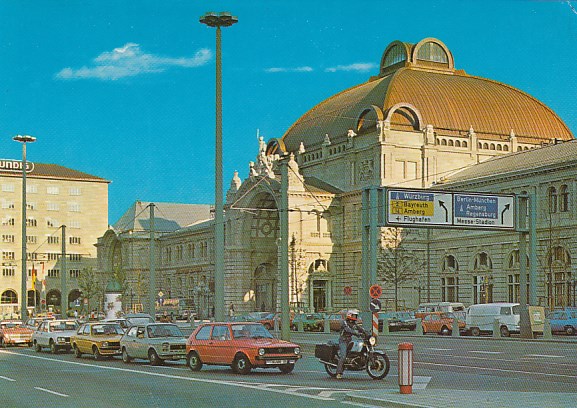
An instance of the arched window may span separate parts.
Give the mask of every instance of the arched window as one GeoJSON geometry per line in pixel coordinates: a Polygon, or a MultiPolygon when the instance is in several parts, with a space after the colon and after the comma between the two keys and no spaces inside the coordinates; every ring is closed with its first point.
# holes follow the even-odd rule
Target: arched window
{"type": "Polygon", "coordinates": [[[555,187],[551,186],[548,190],[548,198],[549,212],[552,213],[556,213],[557,211],[557,199],[558,199],[557,195],[557,191],[555,187]]]}
{"type": "Polygon", "coordinates": [[[438,44],[434,42],[427,42],[420,47],[417,54],[417,59],[420,60],[436,62],[444,63],[448,63],[448,58],[446,53],[444,49],[438,44]]]}
{"type": "Polygon", "coordinates": [[[568,186],[563,184],[560,188],[559,195],[559,211],[561,212],[565,212],[569,211],[569,195],[568,186]]]}
{"type": "Polygon", "coordinates": [[[451,272],[458,271],[458,263],[456,259],[453,255],[446,255],[443,261],[443,266],[442,268],[444,272],[451,272]]]}
{"type": "Polygon", "coordinates": [[[397,44],[391,47],[387,52],[384,58],[383,64],[383,68],[385,68],[406,60],[407,57],[404,48],[397,44]]]}
{"type": "Polygon", "coordinates": [[[492,261],[491,259],[486,252],[480,252],[475,256],[473,268],[475,270],[483,270],[492,269],[492,261]]]}
{"type": "Polygon", "coordinates": [[[12,290],[7,290],[2,293],[0,300],[0,304],[17,304],[18,302],[18,298],[16,293],[12,290]]]}

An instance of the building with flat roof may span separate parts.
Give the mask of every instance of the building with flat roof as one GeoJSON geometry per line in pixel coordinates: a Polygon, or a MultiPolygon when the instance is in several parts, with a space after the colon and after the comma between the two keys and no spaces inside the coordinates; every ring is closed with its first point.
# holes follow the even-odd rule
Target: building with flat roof
{"type": "MultiPolygon", "coordinates": [[[[64,296],[64,309],[69,309],[74,302],[81,299],[81,292],[77,280],[84,269],[96,266],[96,249],[94,245],[99,237],[106,231],[108,223],[108,180],[55,164],[27,162],[29,170],[26,177],[27,273],[27,306],[38,311],[47,309],[62,310],[61,300],[64,296]],[[62,238],[65,238],[66,270],[62,270],[62,238]],[[66,279],[66,288],[62,289],[62,272],[66,279]],[[36,280],[33,287],[33,269],[36,280]]],[[[20,305],[22,270],[22,162],[18,160],[0,159],[0,218],[1,222],[0,243],[1,268],[0,283],[0,315],[17,315],[20,305]]]]}

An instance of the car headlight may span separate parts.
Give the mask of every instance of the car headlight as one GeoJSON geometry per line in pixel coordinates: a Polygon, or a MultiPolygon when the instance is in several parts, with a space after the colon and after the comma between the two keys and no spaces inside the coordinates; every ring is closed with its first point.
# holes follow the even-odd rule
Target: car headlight
{"type": "Polygon", "coordinates": [[[104,347],[105,348],[109,346],[109,343],[106,341],[105,341],[101,343],[101,347],[104,347]]]}
{"type": "Polygon", "coordinates": [[[300,353],[300,348],[298,347],[297,346],[294,350],[295,355],[299,355],[300,353]]]}
{"type": "Polygon", "coordinates": [[[162,350],[166,352],[170,350],[170,346],[169,343],[165,342],[167,343],[162,343],[162,350]]]}
{"type": "Polygon", "coordinates": [[[3,337],[7,340],[10,340],[11,339],[11,335],[7,333],[3,335],[5,336],[3,337]]]}
{"type": "Polygon", "coordinates": [[[258,351],[259,356],[263,356],[265,354],[265,350],[264,348],[260,348],[258,351]]]}
{"type": "Polygon", "coordinates": [[[373,346],[376,344],[376,338],[373,336],[372,335],[369,339],[369,343],[372,347],[373,346]]]}
{"type": "Polygon", "coordinates": [[[57,342],[62,343],[64,343],[66,341],[65,338],[66,337],[57,337],[57,342]]]}

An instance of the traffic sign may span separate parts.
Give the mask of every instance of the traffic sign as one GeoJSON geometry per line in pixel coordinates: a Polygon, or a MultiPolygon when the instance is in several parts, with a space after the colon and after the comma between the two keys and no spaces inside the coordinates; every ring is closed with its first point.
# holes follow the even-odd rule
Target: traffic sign
{"type": "Polygon", "coordinates": [[[346,295],[351,295],[352,293],[352,287],[350,286],[345,286],[343,290],[345,296],[346,295]]]}
{"type": "Polygon", "coordinates": [[[497,195],[466,193],[454,193],[454,225],[459,226],[484,227],[510,229],[514,228],[514,195],[497,195]]]}
{"type": "Polygon", "coordinates": [[[381,309],[381,301],[380,303],[379,299],[372,299],[371,298],[369,308],[370,306],[370,311],[374,313],[379,312],[381,309]]]}
{"type": "Polygon", "coordinates": [[[444,225],[449,226],[452,222],[452,194],[449,192],[439,192],[424,190],[413,190],[391,189],[387,191],[387,209],[386,220],[387,224],[418,225],[444,225]]]}
{"type": "Polygon", "coordinates": [[[381,296],[382,292],[382,288],[378,285],[375,284],[370,287],[369,290],[370,297],[374,299],[378,299],[381,296]]]}

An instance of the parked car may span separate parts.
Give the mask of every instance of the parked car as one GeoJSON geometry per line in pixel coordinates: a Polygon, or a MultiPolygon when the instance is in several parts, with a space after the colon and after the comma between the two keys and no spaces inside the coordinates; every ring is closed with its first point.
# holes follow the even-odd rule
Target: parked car
{"type": "Polygon", "coordinates": [[[0,347],[4,347],[13,346],[24,344],[28,346],[32,346],[32,336],[33,330],[27,328],[23,325],[22,321],[16,320],[4,320],[0,322],[0,347]]]}
{"type": "MultiPolygon", "coordinates": [[[[452,334],[453,324],[455,317],[452,313],[434,312],[425,315],[422,319],[423,334],[431,333],[435,333],[443,335],[448,335],[452,334]]],[[[458,329],[460,332],[465,330],[465,322],[461,320],[458,320],[458,329]]]]}
{"type": "Polygon", "coordinates": [[[74,320],[67,319],[63,320],[46,320],[42,322],[32,334],[32,342],[34,347],[37,352],[41,351],[43,347],[48,347],[53,354],[55,354],[60,350],[65,348],[66,352],[71,352],[71,345],[70,338],[75,334],[79,327],[79,324],[74,320]]]}
{"type": "Polygon", "coordinates": [[[344,318],[341,314],[342,313],[332,313],[327,315],[328,319],[330,328],[330,331],[335,331],[337,332],[341,330],[341,325],[344,318]]]}
{"type": "MultiPolygon", "coordinates": [[[[278,313],[270,313],[265,316],[257,321],[258,322],[264,325],[264,326],[267,330],[271,330],[275,328],[275,322],[278,322],[278,327],[280,330],[282,321],[282,317],[280,312],[276,312],[278,313]]],[[[291,325],[294,317],[294,312],[290,312],[289,319],[289,325],[291,325]]]]}
{"type": "Polygon", "coordinates": [[[125,332],[131,325],[130,321],[125,318],[113,318],[111,319],[106,319],[99,321],[102,323],[117,323],[122,327],[125,332]]]}
{"type": "Polygon", "coordinates": [[[291,329],[294,331],[298,330],[298,326],[299,322],[302,322],[304,331],[319,331],[323,330],[324,326],[324,315],[321,313],[302,313],[295,315],[291,324],[291,329]]]}
{"type": "Polygon", "coordinates": [[[79,358],[84,354],[91,354],[95,360],[100,360],[104,356],[111,357],[116,355],[120,355],[120,339],[124,333],[122,327],[117,323],[88,322],[81,325],[75,335],[71,337],[71,343],[76,357],[79,358]]]}
{"type": "Polygon", "coordinates": [[[575,335],[577,332],[577,310],[566,309],[564,310],[556,310],[552,312],[547,316],[550,321],[551,333],[564,333],[568,335],[575,335]]]}
{"type": "Polygon", "coordinates": [[[296,361],[301,358],[300,347],[296,344],[274,338],[270,332],[261,324],[249,322],[244,323],[227,322],[223,323],[208,323],[200,325],[191,335],[186,343],[187,359],[187,365],[194,371],[200,370],[204,364],[211,365],[230,365],[235,373],[246,374],[250,372],[252,368],[277,368],[283,373],[289,373],[293,371],[296,361]]]}
{"type": "Polygon", "coordinates": [[[499,328],[501,337],[509,337],[511,333],[520,333],[520,307],[519,303],[488,303],[486,304],[475,304],[468,307],[466,311],[466,322],[467,332],[474,336],[478,336],[482,333],[487,333],[492,334],[495,320],[499,320],[499,328]]]}
{"type": "Polygon", "coordinates": [[[150,323],[148,324],[132,326],[120,339],[120,343],[122,358],[125,363],[129,363],[133,358],[148,359],[151,365],[160,365],[166,360],[177,360],[186,358],[186,340],[185,336],[176,324],[166,323],[150,323]]]}
{"type": "Polygon", "coordinates": [[[383,331],[383,325],[384,319],[388,319],[388,325],[389,331],[415,330],[417,323],[417,318],[414,317],[414,313],[407,311],[397,311],[395,312],[382,312],[378,313],[378,323],[379,331],[383,331]]]}
{"type": "Polygon", "coordinates": [[[145,313],[131,313],[129,314],[125,314],[124,317],[128,322],[130,326],[139,324],[154,323],[155,323],[155,319],[150,315],[145,313]]]}
{"type": "Polygon", "coordinates": [[[35,330],[40,324],[42,322],[46,320],[55,320],[55,317],[51,316],[45,316],[43,317],[34,317],[28,318],[24,324],[24,326],[30,329],[35,330]]]}

